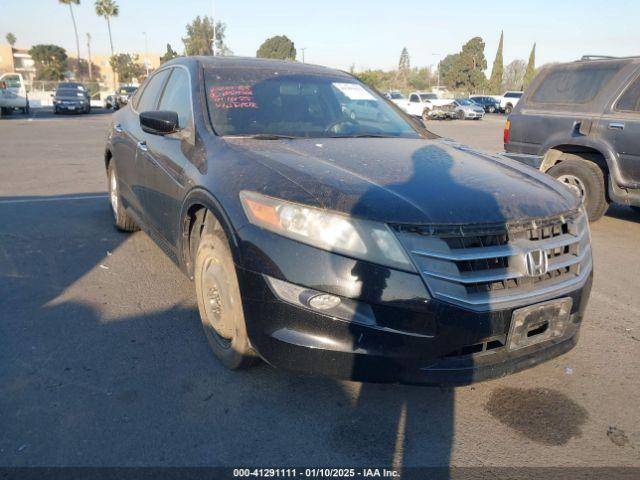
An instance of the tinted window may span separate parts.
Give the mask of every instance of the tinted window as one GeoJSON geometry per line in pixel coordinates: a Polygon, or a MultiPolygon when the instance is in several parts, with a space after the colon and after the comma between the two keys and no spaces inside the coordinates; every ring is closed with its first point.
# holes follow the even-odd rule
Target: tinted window
{"type": "Polygon", "coordinates": [[[411,95],[410,98],[410,102],[418,103],[419,102],[419,98],[418,95],[411,95]]]}
{"type": "Polygon", "coordinates": [[[506,98],[520,98],[522,95],[522,93],[518,92],[510,92],[512,93],[507,93],[503,96],[506,98]]]}
{"type": "Polygon", "coordinates": [[[419,138],[417,131],[383,99],[365,85],[348,76],[309,74],[282,69],[254,68],[222,68],[206,70],[205,78],[210,118],[216,132],[221,135],[252,135],[261,134],[313,138],[321,137],[386,136],[419,138]],[[352,107],[359,101],[366,107],[366,114],[353,113],[352,107]]]}
{"type": "Polygon", "coordinates": [[[640,77],[638,77],[626,90],[618,102],[616,106],[617,110],[627,111],[631,111],[640,112],[640,77]]]}
{"type": "Polygon", "coordinates": [[[579,104],[590,102],[621,68],[621,64],[599,64],[595,63],[561,68],[553,70],[545,77],[540,85],[532,96],[532,101],[540,103],[579,104]]]}
{"type": "Polygon", "coordinates": [[[174,111],[178,113],[179,123],[179,128],[184,128],[189,125],[191,117],[190,85],[188,73],[184,70],[180,68],[174,68],[170,78],[165,89],[161,100],[159,110],[174,111]]]}
{"type": "Polygon", "coordinates": [[[166,69],[153,76],[149,81],[143,91],[137,106],[137,110],[141,112],[156,110],[157,101],[165,81],[169,73],[169,69],[166,69]]]}

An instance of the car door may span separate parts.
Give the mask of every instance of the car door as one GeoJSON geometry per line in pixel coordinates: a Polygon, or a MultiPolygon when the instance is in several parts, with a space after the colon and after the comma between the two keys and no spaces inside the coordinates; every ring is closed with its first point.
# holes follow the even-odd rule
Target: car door
{"type": "Polygon", "coordinates": [[[624,179],[636,183],[640,182],[640,75],[625,89],[613,108],[603,120],[606,128],[606,135],[618,154],[621,174],[624,179]]]}
{"type": "Polygon", "coordinates": [[[145,221],[147,217],[144,206],[144,177],[146,173],[144,169],[144,163],[140,157],[140,151],[143,146],[144,134],[140,126],[139,117],[139,112],[144,111],[156,110],[162,90],[169,75],[169,71],[165,69],[158,72],[148,79],[140,97],[135,99],[130,108],[126,108],[117,113],[119,123],[115,123],[114,130],[120,130],[123,137],[127,138],[127,148],[131,154],[119,156],[117,166],[119,173],[122,178],[121,183],[124,182],[131,193],[131,204],[138,215],[145,221]]]}
{"type": "Polygon", "coordinates": [[[173,68],[161,96],[157,109],[161,111],[172,111],[178,114],[179,130],[173,134],[165,135],[143,134],[138,154],[143,172],[142,186],[144,193],[144,209],[150,226],[168,242],[171,247],[176,247],[179,227],[178,214],[185,188],[184,170],[187,160],[186,154],[193,146],[194,138],[190,74],[186,68],[177,66],[173,68]]]}

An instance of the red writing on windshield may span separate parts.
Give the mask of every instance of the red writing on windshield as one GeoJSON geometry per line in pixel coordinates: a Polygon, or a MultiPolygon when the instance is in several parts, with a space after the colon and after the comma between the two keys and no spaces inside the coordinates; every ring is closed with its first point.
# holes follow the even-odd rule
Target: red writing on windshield
{"type": "Polygon", "coordinates": [[[251,86],[245,85],[234,85],[232,86],[214,86],[210,88],[209,95],[214,103],[215,107],[221,109],[244,108],[258,108],[258,107],[254,100],[251,86]]]}

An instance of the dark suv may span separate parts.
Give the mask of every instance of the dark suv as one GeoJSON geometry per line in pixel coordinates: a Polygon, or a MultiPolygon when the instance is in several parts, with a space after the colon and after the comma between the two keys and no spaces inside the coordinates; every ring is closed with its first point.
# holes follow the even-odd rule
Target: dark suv
{"type": "Polygon", "coordinates": [[[546,172],[572,188],[583,200],[590,220],[595,221],[604,214],[610,202],[629,205],[636,209],[640,208],[640,57],[619,58],[603,57],[583,57],[580,61],[550,66],[539,74],[513,111],[505,126],[504,145],[508,156],[546,172]]]}
{"type": "Polygon", "coordinates": [[[194,282],[202,324],[214,354],[229,368],[242,368],[258,357],[277,367],[361,380],[433,383],[467,383],[520,370],[566,352],[576,344],[591,285],[592,263],[588,224],[579,200],[556,181],[525,166],[437,138],[367,86],[345,72],[294,62],[224,57],[186,57],[167,62],[150,76],[126,107],[113,114],[105,151],[110,203],[116,226],[125,232],[142,228],[194,282]],[[364,100],[375,114],[353,118],[345,105],[364,100]]]}

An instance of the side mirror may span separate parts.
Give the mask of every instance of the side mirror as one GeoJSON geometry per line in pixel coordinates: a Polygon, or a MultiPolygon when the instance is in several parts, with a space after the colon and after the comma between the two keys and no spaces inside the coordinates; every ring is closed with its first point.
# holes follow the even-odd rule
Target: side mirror
{"type": "Polygon", "coordinates": [[[141,112],[139,116],[140,125],[143,131],[150,134],[159,135],[165,135],[173,133],[177,131],[179,127],[178,112],[166,111],[148,111],[146,112],[141,112]]]}

